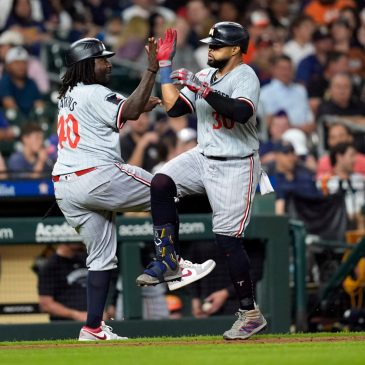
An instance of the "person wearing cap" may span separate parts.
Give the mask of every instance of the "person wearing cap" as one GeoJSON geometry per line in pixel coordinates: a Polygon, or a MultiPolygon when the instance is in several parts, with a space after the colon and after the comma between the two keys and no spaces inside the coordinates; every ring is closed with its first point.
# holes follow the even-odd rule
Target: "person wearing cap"
{"type": "Polygon", "coordinates": [[[276,195],[275,210],[276,214],[284,214],[286,211],[286,201],[290,194],[293,193],[306,197],[317,197],[321,195],[316,186],[315,179],[315,173],[304,166],[291,143],[282,140],[274,146],[275,160],[266,165],[266,171],[274,185],[276,195]]]}
{"type": "Polygon", "coordinates": [[[314,31],[312,38],[312,42],[314,46],[314,53],[309,55],[300,61],[296,72],[295,81],[301,83],[306,86],[310,81],[321,77],[324,71],[328,53],[333,49],[333,41],[329,32],[327,28],[321,27],[314,31]]]}
{"type": "Polygon", "coordinates": [[[246,54],[243,56],[244,62],[249,64],[253,59],[255,53],[256,47],[256,41],[259,37],[263,37],[268,36],[272,33],[272,29],[270,25],[270,19],[267,13],[263,10],[255,10],[250,14],[249,19],[248,29],[250,36],[250,40],[246,54]]]}
{"type": "MultiPolygon", "coordinates": [[[[28,64],[28,76],[35,81],[41,93],[44,94],[48,93],[50,89],[50,84],[49,77],[45,68],[40,59],[34,56],[29,55],[28,64]]],[[[7,30],[0,34],[0,78],[4,72],[5,64],[5,58],[7,53],[11,48],[19,46],[24,46],[24,39],[21,33],[15,30],[7,30]]]]}
{"type": "Polygon", "coordinates": [[[2,106],[5,110],[9,119],[10,112],[21,115],[24,119],[28,118],[30,113],[35,110],[44,110],[44,101],[43,101],[39,90],[35,82],[27,76],[27,69],[29,57],[27,51],[22,47],[13,47],[7,53],[5,59],[5,66],[6,72],[0,80],[0,101],[2,106]]]}

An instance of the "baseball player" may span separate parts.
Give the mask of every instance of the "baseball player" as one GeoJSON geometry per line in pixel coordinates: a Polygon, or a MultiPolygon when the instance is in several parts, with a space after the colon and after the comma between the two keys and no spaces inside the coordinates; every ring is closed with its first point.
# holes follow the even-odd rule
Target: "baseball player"
{"type": "MultiPolygon", "coordinates": [[[[150,184],[152,177],[150,173],[138,167],[126,164],[121,158],[119,130],[127,120],[137,120],[141,113],[152,110],[161,100],[150,95],[159,66],[156,58],[157,42],[151,37],[148,42],[148,67],[135,91],[127,98],[109,89],[105,85],[110,78],[112,66],[108,59],[115,54],[106,50],[102,42],[93,38],[84,38],[72,44],[66,54],[67,71],[63,77],[59,92],[58,115],[58,158],[52,174],[57,202],[67,221],[82,237],[87,249],[88,255],[86,264],[89,269],[87,287],[87,324],[80,330],[79,341],[106,340],[122,340],[126,338],[113,333],[111,328],[101,321],[111,277],[111,272],[117,265],[116,251],[117,241],[115,220],[117,212],[150,210],[150,184]]],[[[180,279],[182,272],[180,268],[166,280],[180,279]]],[[[199,264],[193,266],[199,269],[199,264]]]]}
{"type": "MultiPolygon", "coordinates": [[[[247,52],[249,35],[246,29],[238,23],[230,22],[219,22],[212,27],[207,38],[200,40],[209,45],[208,58],[209,67],[195,74],[186,69],[172,71],[171,64],[175,51],[176,39],[176,31],[171,29],[167,33],[165,38],[159,42],[159,62],[164,105],[169,116],[174,117],[193,112],[197,113],[198,127],[198,145],[165,164],[153,178],[151,184],[151,209],[155,232],[155,242],[157,257],[137,279],[137,283],[148,285],[153,284],[167,273],[172,274],[175,268],[168,260],[162,260],[164,246],[175,240],[174,227],[178,221],[175,204],[175,197],[182,197],[191,194],[206,194],[210,202],[213,213],[213,228],[217,243],[228,264],[230,275],[240,303],[237,322],[223,336],[226,340],[239,339],[246,339],[266,327],[267,322],[256,305],[254,299],[253,287],[249,270],[249,259],[242,243],[242,237],[249,222],[251,207],[261,170],[258,152],[259,143],[256,128],[256,111],[259,99],[260,85],[255,72],[247,65],[242,62],[242,54],[247,52]],[[175,86],[183,86],[180,92],[175,86]]],[[[173,287],[173,282],[167,284],[173,287]]]]}
{"type": "Polygon", "coordinates": [[[151,175],[140,168],[125,164],[121,157],[119,139],[119,130],[127,120],[136,120],[142,112],[152,110],[160,101],[157,97],[150,97],[158,67],[156,58],[157,42],[151,37],[148,42],[148,67],[142,76],[141,82],[130,97],[126,98],[104,86],[110,78],[112,66],[108,58],[115,54],[106,50],[103,42],[93,38],[84,38],[72,44],[66,54],[67,71],[63,77],[59,92],[58,115],[58,158],[52,173],[56,200],[67,221],[82,237],[87,249],[88,255],[86,264],[89,270],[87,285],[87,317],[86,326],[82,327],[79,337],[80,341],[101,340],[121,340],[126,338],[113,333],[111,328],[102,322],[102,318],[111,277],[111,272],[117,265],[116,250],[117,242],[115,220],[117,211],[144,211],[150,208],[149,195],[151,175]]]}

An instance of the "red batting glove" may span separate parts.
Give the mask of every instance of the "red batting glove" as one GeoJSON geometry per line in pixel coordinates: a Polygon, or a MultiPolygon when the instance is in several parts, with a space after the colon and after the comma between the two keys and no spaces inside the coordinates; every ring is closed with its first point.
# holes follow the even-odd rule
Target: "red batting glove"
{"type": "Polygon", "coordinates": [[[176,43],[177,33],[176,29],[168,28],[165,32],[164,38],[158,40],[158,49],[156,57],[159,62],[160,67],[163,67],[170,66],[172,62],[172,60],[176,52],[176,43]]]}
{"type": "Polygon", "coordinates": [[[207,83],[201,82],[197,76],[192,72],[183,68],[173,71],[170,76],[173,81],[173,84],[178,85],[182,85],[187,87],[193,92],[198,94],[205,99],[212,90],[207,83]]]}

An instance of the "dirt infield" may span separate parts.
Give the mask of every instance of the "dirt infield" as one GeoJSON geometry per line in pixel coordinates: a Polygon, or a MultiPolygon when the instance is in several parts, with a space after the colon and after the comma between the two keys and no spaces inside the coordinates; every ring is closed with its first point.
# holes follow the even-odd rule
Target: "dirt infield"
{"type": "Polygon", "coordinates": [[[77,342],[73,344],[68,343],[62,344],[63,343],[47,344],[41,343],[35,344],[0,345],[0,350],[35,349],[66,348],[101,346],[110,347],[137,347],[160,346],[180,346],[203,345],[214,345],[218,344],[222,345],[243,344],[241,345],[270,344],[306,343],[315,342],[313,343],[325,342],[354,342],[365,341],[365,336],[361,335],[359,336],[327,336],[289,337],[287,336],[283,337],[279,336],[275,337],[263,338],[259,336],[254,337],[248,340],[243,340],[227,341],[222,339],[216,340],[199,340],[201,339],[178,340],[180,339],[164,341],[145,341],[141,340],[104,342],[100,341],[94,342],[77,342]]]}

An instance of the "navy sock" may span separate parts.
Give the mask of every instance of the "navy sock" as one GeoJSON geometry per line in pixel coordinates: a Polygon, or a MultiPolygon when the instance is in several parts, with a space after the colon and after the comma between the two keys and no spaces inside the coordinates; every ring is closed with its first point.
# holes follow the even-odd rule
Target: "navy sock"
{"type": "Polygon", "coordinates": [[[96,328],[100,326],[102,320],[111,278],[112,271],[88,271],[87,290],[87,319],[86,326],[92,328],[96,328]]]}
{"type": "Polygon", "coordinates": [[[241,237],[239,238],[216,234],[216,238],[218,246],[225,257],[228,267],[231,279],[236,291],[240,304],[240,308],[244,310],[251,310],[255,308],[253,285],[250,274],[250,262],[246,251],[243,246],[241,237]]]}
{"type": "Polygon", "coordinates": [[[151,182],[151,213],[154,226],[163,226],[167,224],[172,224],[175,228],[175,240],[174,245],[175,251],[179,256],[179,245],[178,241],[179,231],[179,220],[176,207],[175,198],[177,195],[176,183],[168,176],[164,174],[158,173],[153,178],[151,182]]]}

